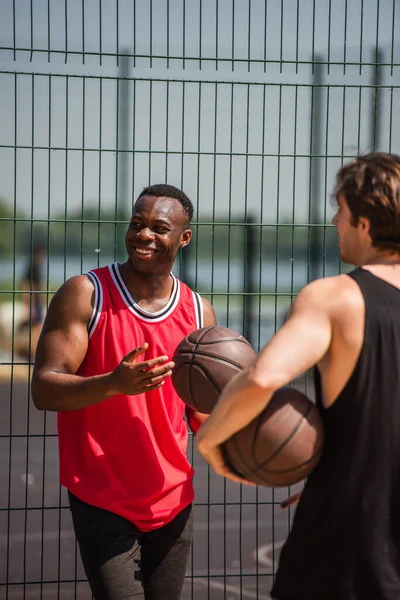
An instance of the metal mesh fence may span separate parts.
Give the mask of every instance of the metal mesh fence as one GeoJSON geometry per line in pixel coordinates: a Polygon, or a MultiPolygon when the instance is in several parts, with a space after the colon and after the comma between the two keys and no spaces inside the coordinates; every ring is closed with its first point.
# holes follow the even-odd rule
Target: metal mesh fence
{"type": "MultiPolygon", "coordinates": [[[[38,298],[46,308],[54,292],[68,277],[124,258],[123,238],[131,205],[144,186],[165,181],[184,189],[195,204],[194,240],[177,261],[175,272],[214,304],[219,323],[242,332],[259,349],[281,325],[294,295],[309,280],[341,271],[331,219],[330,192],[338,166],[359,152],[377,149],[399,153],[400,99],[399,9],[396,0],[308,1],[220,0],[64,0],[2,0],[0,24],[0,263],[0,388],[0,599],[91,599],[76,547],[65,491],[59,487],[55,414],[39,414],[30,402],[30,379],[38,328],[30,326],[38,298]]],[[[192,439],[188,453],[195,467],[196,511],[194,540],[184,591],[184,599],[268,598],[281,546],[291,525],[291,510],[281,511],[278,503],[292,490],[246,489],[215,478],[196,454],[192,439]]],[[[307,376],[293,383],[312,395],[307,376]]]]}

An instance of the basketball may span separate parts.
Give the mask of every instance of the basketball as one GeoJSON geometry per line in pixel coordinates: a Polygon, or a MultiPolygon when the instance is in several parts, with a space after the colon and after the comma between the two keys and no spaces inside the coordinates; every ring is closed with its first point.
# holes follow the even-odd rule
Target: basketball
{"type": "Polygon", "coordinates": [[[309,476],[317,464],[322,453],[324,438],[323,423],[317,408],[301,391],[288,388],[282,388],[276,392],[263,412],[245,428],[235,434],[220,447],[227,466],[236,474],[259,485],[274,487],[281,487],[296,483],[309,476]]]}
{"type": "Polygon", "coordinates": [[[232,377],[252,363],[257,355],[250,344],[242,335],[231,329],[218,326],[208,326],[196,330],[184,338],[177,347],[172,360],[175,364],[172,375],[172,382],[177,393],[183,401],[197,411],[210,414],[216,403],[222,390],[232,377]]]}

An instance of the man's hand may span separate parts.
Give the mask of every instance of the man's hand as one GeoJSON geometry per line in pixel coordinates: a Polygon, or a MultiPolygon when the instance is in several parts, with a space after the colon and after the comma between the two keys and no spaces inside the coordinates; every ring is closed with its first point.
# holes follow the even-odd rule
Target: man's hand
{"type": "Polygon", "coordinates": [[[115,394],[119,394],[134,395],[154,390],[160,388],[164,383],[165,379],[171,376],[174,365],[172,361],[168,363],[168,356],[162,356],[141,362],[135,362],[137,357],[144,353],[148,349],[148,344],[146,343],[129,353],[124,357],[118,367],[110,375],[112,383],[111,385],[115,394]]]}
{"type": "MultiPolygon", "coordinates": [[[[249,485],[254,487],[256,484],[245,479],[237,475],[230,470],[223,457],[223,455],[219,446],[208,447],[202,442],[202,438],[198,433],[196,441],[196,446],[199,452],[215,471],[217,474],[237,483],[249,485]]],[[[199,431],[201,432],[201,427],[199,431]]]]}
{"type": "Polygon", "coordinates": [[[298,504],[299,501],[301,497],[301,493],[300,492],[290,496],[283,501],[281,502],[280,507],[281,509],[285,509],[294,504],[298,504]]]}

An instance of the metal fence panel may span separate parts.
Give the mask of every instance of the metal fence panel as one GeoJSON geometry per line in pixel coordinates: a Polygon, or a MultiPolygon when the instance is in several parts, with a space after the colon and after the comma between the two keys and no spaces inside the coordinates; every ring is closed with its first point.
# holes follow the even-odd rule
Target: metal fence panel
{"type": "MultiPolygon", "coordinates": [[[[399,12],[396,0],[319,1],[151,0],[144,2],[124,0],[3,0],[0,24],[0,161],[2,173],[0,195],[0,389],[0,599],[91,599],[75,543],[65,491],[59,487],[55,414],[40,414],[30,403],[30,385],[36,332],[21,325],[40,294],[48,300],[67,277],[124,257],[122,237],[133,200],[148,183],[167,182],[183,188],[195,204],[194,240],[177,262],[175,272],[213,303],[220,323],[242,332],[258,350],[282,323],[294,296],[305,283],[317,277],[335,274],[341,270],[331,218],[330,193],[337,167],[360,151],[379,150],[399,152],[400,78],[399,12]],[[32,291],[32,281],[22,283],[38,240],[45,245],[42,287],[32,291]]],[[[196,507],[195,533],[184,593],[184,599],[258,598],[267,600],[281,547],[290,527],[293,510],[281,511],[278,503],[293,489],[241,488],[215,477],[196,453],[192,439],[188,453],[195,467],[196,507]]],[[[307,376],[293,383],[313,394],[307,376]]]]}

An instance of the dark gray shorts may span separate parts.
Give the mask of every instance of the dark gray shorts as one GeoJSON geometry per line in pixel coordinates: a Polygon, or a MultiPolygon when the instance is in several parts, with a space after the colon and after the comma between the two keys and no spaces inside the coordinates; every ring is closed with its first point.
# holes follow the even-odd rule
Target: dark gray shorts
{"type": "Polygon", "coordinates": [[[189,553],[192,541],[193,525],[193,514],[192,505],[188,506],[169,523],[161,528],[145,533],[137,529],[132,523],[120,516],[105,510],[84,503],[69,493],[70,505],[74,527],[85,571],[95,600],[179,600],[181,596],[189,553]]]}

